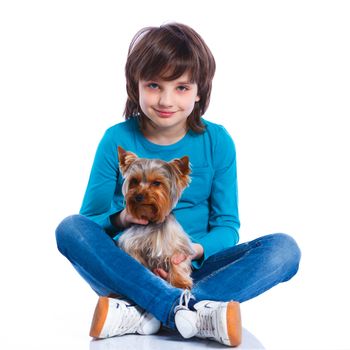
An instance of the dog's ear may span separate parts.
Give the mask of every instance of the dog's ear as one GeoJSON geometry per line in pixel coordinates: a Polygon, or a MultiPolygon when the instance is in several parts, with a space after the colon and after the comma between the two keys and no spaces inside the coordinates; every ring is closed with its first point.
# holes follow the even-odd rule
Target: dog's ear
{"type": "Polygon", "coordinates": [[[182,188],[184,188],[188,186],[190,182],[190,178],[189,175],[191,172],[190,164],[188,156],[184,156],[184,157],[170,161],[169,163],[173,168],[174,169],[176,174],[177,174],[178,180],[182,188]]]}
{"type": "Polygon", "coordinates": [[[118,152],[119,166],[123,176],[127,170],[133,162],[137,159],[137,155],[131,152],[127,151],[125,151],[122,147],[118,146],[118,152]]]}

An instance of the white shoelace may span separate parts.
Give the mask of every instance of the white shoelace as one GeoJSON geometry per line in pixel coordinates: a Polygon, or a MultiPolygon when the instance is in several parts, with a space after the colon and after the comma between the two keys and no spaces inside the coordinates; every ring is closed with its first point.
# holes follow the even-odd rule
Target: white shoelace
{"type": "MultiPolygon", "coordinates": [[[[214,309],[202,307],[200,310],[194,311],[197,315],[196,326],[198,332],[196,336],[205,338],[209,338],[216,337],[216,329],[214,325],[216,316],[215,314],[216,310],[214,309]]],[[[180,296],[179,305],[174,308],[175,314],[179,310],[185,310],[183,309],[189,310],[188,304],[191,298],[194,298],[189,290],[184,290],[180,296]]]]}
{"type": "Polygon", "coordinates": [[[188,305],[190,299],[193,298],[194,300],[194,298],[190,291],[186,289],[186,290],[183,291],[180,297],[179,304],[179,305],[175,307],[174,311],[175,313],[179,310],[181,309],[185,309],[189,310],[188,305]]]}
{"type": "Polygon", "coordinates": [[[145,312],[143,312],[140,317],[140,311],[134,306],[133,305],[128,307],[127,303],[122,302],[118,304],[122,311],[122,317],[121,322],[118,328],[118,332],[120,335],[128,333],[136,333],[137,329],[139,325],[142,321],[145,316],[145,312]]]}
{"type": "Polygon", "coordinates": [[[197,312],[197,322],[196,326],[198,330],[198,332],[197,336],[206,338],[209,337],[215,337],[215,327],[213,323],[215,316],[215,310],[211,309],[204,309],[204,308],[198,311],[197,312]]]}

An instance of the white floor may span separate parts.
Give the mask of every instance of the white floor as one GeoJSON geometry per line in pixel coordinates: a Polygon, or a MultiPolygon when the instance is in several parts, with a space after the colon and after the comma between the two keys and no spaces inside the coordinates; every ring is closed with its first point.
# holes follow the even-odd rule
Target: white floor
{"type": "MultiPolygon", "coordinates": [[[[212,349],[227,349],[227,347],[212,341],[208,341],[196,338],[186,340],[182,339],[179,335],[162,330],[157,335],[149,336],[145,336],[129,335],[121,337],[117,337],[104,340],[92,341],[90,343],[90,350],[110,350],[114,349],[133,350],[137,349],[148,350],[190,350],[203,348],[212,349]]],[[[243,333],[243,342],[237,349],[265,349],[258,339],[244,328],[243,333]]]]}

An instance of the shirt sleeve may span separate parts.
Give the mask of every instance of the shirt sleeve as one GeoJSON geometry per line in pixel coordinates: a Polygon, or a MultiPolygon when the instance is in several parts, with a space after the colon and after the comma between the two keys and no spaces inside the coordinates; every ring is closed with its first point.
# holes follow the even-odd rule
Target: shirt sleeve
{"type": "Polygon", "coordinates": [[[108,232],[115,232],[116,228],[112,224],[109,216],[120,210],[120,208],[114,208],[112,203],[117,184],[117,180],[119,173],[116,142],[113,138],[113,134],[111,128],[105,132],[105,133],[97,148],[87,187],[81,208],[80,213],[98,224],[108,232]]]}
{"type": "Polygon", "coordinates": [[[213,158],[214,174],[210,198],[210,203],[209,230],[208,234],[195,242],[202,245],[204,249],[204,254],[203,258],[197,261],[193,261],[193,266],[198,269],[208,257],[237,244],[239,240],[239,230],[240,224],[238,210],[238,199],[237,178],[235,145],[231,137],[221,125],[213,149],[213,158]]]}

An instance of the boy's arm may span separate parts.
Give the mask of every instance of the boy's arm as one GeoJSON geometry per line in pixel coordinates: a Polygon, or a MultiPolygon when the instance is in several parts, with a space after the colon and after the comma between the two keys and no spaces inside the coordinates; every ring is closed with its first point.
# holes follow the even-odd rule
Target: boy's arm
{"type": "Polygon", "coordinates": [[[116,227],[111,223],[110,216],[123,209],[122,206],[122,202],[120,208],[112,208],[113,198],[117,184],[117,179],[119,174],[116,143],[114,139],[113,140],[112,130],[107,130],[99,144],[96,152],[88,184],[80,211],[81,214],[89,218],[104,228],[108,232],[116,232],[116,227]]]}
{"type": "Polygon", "coordinates": [[[199,268],[208,257],[225,249],[232,247],[238,243],[239,239],[239,230],[240,224],[238,210],[238,196],[237,181],[236,158],[236,153],[234,143],[231,137],[222,126],[221,131],[218,135],[216,145],[213,153],[214,175],[211,192],[210,199],[209,233],[205,236],[196,242],[202,245],[204,249],[204,254],[202,259],[193,262],[195,267],[199,268]]]}

